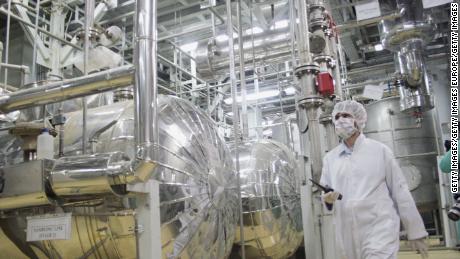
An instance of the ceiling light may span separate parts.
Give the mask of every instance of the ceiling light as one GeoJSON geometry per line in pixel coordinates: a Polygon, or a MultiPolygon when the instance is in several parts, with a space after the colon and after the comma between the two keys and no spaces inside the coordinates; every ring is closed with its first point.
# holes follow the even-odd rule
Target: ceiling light
{"type": "MultiPolygon", "coordinates": [[[[261,99],[264,99],[272,97],[279,95],[279,91],[277,90],[271,90],[267,91],[259,92],[258,94],[254,93],[253,93],[246,95],[246,101],[253,101],[261,99]]],[[[224,102],[228,105],[232,104],[232,99],[231,97],[224,99],[224,102]]],[[[242,102],[242,98],[241,96],[237,96],[237,101],[238,103],[242,102]]]]}
{"type": "Polygon", "coordinates": [[[191,42],[193,43],[188,43],[180,46],[180,47],[184,52],[188,52],[196,50],[197,46],[198,46],[198,42],[191,42]]]}
{"type": "Polygon", "coordinates": [[[249,35],[252,34],[259,34],[264,32],[262,28],[258,27],[255,27],[248,29],[244,32],[249,35]]]}
{"type": "Polygon", "coordinates": [[[275,24],[270,27],[271,30],[275,29],[279,29],[288,27],[289,25],[289,21],[287,20],[281,20],[276,22],[275,23],[275,24]]]}
{"type": "Polygon", "coordinates": [[[382,44],[378,44],[374,45],[375,52],[376,51],[382,51],[384,49],[382,44]]]}
{"type": "MultiPolygon", "coordinates": [[[[229,38],[227,34],[222,34],[220,35],[219,35],[215,37],[216,41],[221,42],[222,42],[228,41],[229,38]]],[[[237,38],[238,34],[234,32],[233,34],[233,38],[237,38]]]]}
{"type": "Polygon", "coordinates": [[[287,94],[285,95],[294,95],[296,93],[296,89],[293,87],[289,87],[285,89],[284,88],[284,92],[287,94]]]}

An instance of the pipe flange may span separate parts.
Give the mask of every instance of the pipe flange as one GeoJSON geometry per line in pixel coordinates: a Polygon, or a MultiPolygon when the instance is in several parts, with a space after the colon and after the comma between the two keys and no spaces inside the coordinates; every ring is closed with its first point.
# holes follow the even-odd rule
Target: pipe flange
{"type": "Polygon", "coordinates": [[[332,56],[328,55],[319,55],[314,57],[314,61],[318,63],[327,63],[330,68],[334,68],[336,64],[336,62],[334,58],[332,56]]]}
{"type": "Polygon", "coordinates": [[[326,9],[323,3],[318,3],[314,4],[310,4],[309,7],[309,11],[310,23],[309,25],[311,30],[313,30],[313,31],[319,27],[323,29],[328,27],[329,22],[327,21],[327,17],[325,13],[326,9]]]}
{"type": "Polygon", "coordinates": [[[314,64],[304,64],[297,67],[294,72],[297,77],[300,78],[304,75],[309,74],[313,74],[315,75],[320,72],[320,69],[318,65],[314,64]]]}
{"type": "Polygon", "coordinates": [[[317,107],[321,106],[324,102],[322,97],[318,96],[311,96],[307,97],[298,101],[298,105],[301,107],[309,108],[312,107],[317,107]]]}
{"type": "MultiPolygon", "coordinates": [[[[94,43],[99,41],[101,37],[101,36],[104,32],[105,31],[100,28],[96,27],[91,27],[93,28],[89,28],[89,40],[94,43]]],[[[84,28],[81,28],[76,31],[75,35],[78,41],[84,41],[85,37],[85,32],[84,28]]]]}
{"type": "Polygon", "coordinates": [[[315,4],[310,4],[308,7],[310,11],[310,12],[315,10],[316,9],[320,9],[322,11],[326,11],[326,9],[324,3],[313,3],[315,4]]]}
{"type": "Polygon", "coordinates": [[[321,115],[319,119],[319,121],[321,124],[325,124],[332,123],[332,115],[330,114],[326,114],[328,115],[321,115]]]}
{"type": "Polygon", "coordinates": [[[325,30],[329,28],[329,22],[327,20],[321,19],[312,19],[310,22],[309,27],[311,31],[320,30],[325,30]]]}

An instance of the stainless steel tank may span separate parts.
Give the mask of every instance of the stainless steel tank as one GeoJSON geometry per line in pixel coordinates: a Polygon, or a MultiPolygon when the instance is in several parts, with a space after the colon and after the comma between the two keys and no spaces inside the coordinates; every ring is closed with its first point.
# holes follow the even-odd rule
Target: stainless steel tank
{"type": "Polygon", "coordinates": [[[409,187],[419,209],[423,211],[430,210],[437,208],[436,176],[437,164],[437,145],[435,135],[433,120],[431,112],[426,112],[421,115],[421,120],[400,111],[399,97],[393,97],[378,101],[366,106],[368,120],[364,132],[367,137],[377,140],[387,145],[394,153],[400,165],[407,180],[409,187]]]}
{"type": "MultiPolygon", "coordinates": [[[[156,160],[157,165],[153,177],[160,182],[160,201],[162,258],[226,258],[230,253],[235,236],[235,228],[238,218],[236,185],[237,179],[230,154],[226,145],[218,134],[215,124],[208,116],[188,102],[174,97],[159,96],[159,125],[160,133],[159,154],[156,160]]],[[[25,242],[26,216],[57,212],[57,208],[52,206],[33,207],[4,212],[0,225],[4,231],[0,235],[0,240],[10,239],[29,258],[136,258],[135,220],[133,206],[134,200],[126,196],[109,195],[99,196],[89,201],[70,202],[62,207],[64,211],[73,213],[71,240],[58,240],[38,242],[25,242]]],[[[98,153],[121,153],[131,159],[135,159],[133,102],[129,101],[88,110],[88,135],[90,139],[88,149],[98,153]]],[[[82,112],[78,111],[66,114],[64,152],[66,156],[81,154],[82,112]]],[[[52,181],[57,176],[69,173],[69,177],[92,177],[67,170],[58,170],[55,166],[50,173],[52,181]]],[[[17,148],[9,147],[6,162],[14,161],[10,157],[15,153],[17,148]]],[[[6,141],[0,141],[14,147],[10,137],[5,137],[6,141]]],[[[93,171],[98,172],[103,163],[98,163],[98,167],[93,171]]],[[[105,158],[110,164],[113,159],[109,156],[105,158]]],[[[51,182],[51,188],[56,187],[56,182],[51,182]]],[[[61,196],[62,190],[54,193],[61,196]]]]}
{"type": "MultiPolygon", "coordinates": [[[[278,142],[270,140],[261,140],[263,141],[245,143],[239,148],[240,176],[242,200],[243,204],[244,240],[246,258],[287,258],[295,252],[301,243],[303,235],[301,213],[299,183],[297,179],[297,170],[296,161],[292,152],[284,145],[278,142]]],[[[239,226],[237,232],[236,244],[240,243],[239,226]]]]}

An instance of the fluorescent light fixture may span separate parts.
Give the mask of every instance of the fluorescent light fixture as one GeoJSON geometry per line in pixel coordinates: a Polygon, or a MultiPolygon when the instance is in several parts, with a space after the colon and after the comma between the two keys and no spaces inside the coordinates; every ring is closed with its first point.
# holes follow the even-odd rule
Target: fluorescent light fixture
{"type": "Polygon", "coordinates": [[[224,34],[216,36],[216,41],[220,42],[224,42],[228,40],[229,38],[227,35],[224,34]]]}
{"type": "Polygon", "coordinates": [[[262,126],[267,126],[272,125],[274,121],[272,120],[265,120],[263,121],[262,122],[262,126]]]}
{"type": "MultiPolygon", "coordinates": [[[[216,41],[221,42],[229,41],[228,40],[229,38],[227,34],[222,34],[215,37],[216,41]]],[[[234,32],[233,34],[233,38],[237,38],[238,34],[234,32]]]]}
{"type": "Polygon", "coordinates": [[[264,130],[263,133],[264,136],[271,136],[273,132],[272,129],[266,129],[268,130],[264,130]]]}
{"type": "Polygon", "coordinates": [[[282,20],[275,22],[270,28],[271,30],[275,29],[279,29],[288,27],[289,25],[289,20],[282,20]]]}
{"type": "Polygon", "coordinates": [[[294,95],[296,93],[296,89],[293,87],[289,87],[285,89],[284,88],[284,92],[287,94],[285,95],[294,95]]]}
{"type": "MultiPolygon", "coordinates": [[[[263,91],[258,93],[258,95],[255,93],[247,94],[246,97],[246,101],[254,101],[260,99],[264,99],[277,96],[278,94],[279,96],[279,91],[277,90],[270,90],[266,91],[263,91]]],[[[224,99],[224,102],[228,105],[232,104],[232,99],[231,97],[224,99]]],[[[242,102],[242,98],[241,96],[237,96],[237,101],[238,103],[242,102]]]]}
{"type": "Polygon", "coordinates": [[[374,45],[375,52],[376,51],[382,51],[383,49],[383,45],[381,44],[378,44],[374,45]]]}
{"type": "Polygon", "coordinates": [[[198,42],[191,42],[193,43],[188,43],[180,46],[180,47],[184,52],[188,52],[196,50],[197,46],[198,46],[198,42]]]}
{"type": "Polygon", "coordinates": [[[275,41],[282,40],[287,38],[289,34],[281,34],[276,36],[272,38],[271,37],[271,41],[275,41]]]}
{"type": "MultiPolygon", "coordinates": [[[[250,42],[246,42],[243,44],[243,48],[251,48],[253,43],[251,42],[253,41],[248,41],[250,42]]],[[[264,41],[260,39],[258,40],[254,40],[254,45],[255,47],[260,46],[263,42],[264,41]]],[[[238,49],[238,45],[237,46],[236,44],[235,49],[238,49]]]]}
{"type": "Polygon", "coordinates": [[[249,35],[253,33],[255,34],[259,34],[264,32],[262,28],[258,27],[253,27],[252,29],[248,29],[244,32],[249,35]]]}

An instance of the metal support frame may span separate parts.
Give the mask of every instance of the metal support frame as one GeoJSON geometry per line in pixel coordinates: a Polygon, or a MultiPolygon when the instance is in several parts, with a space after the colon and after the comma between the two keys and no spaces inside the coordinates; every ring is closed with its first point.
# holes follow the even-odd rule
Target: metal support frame
{"type": "Polygon", "coordinates": [[[142,259],[149,259],[162,258],[161,241],[160,203],[159,182],[155,180],[148,180],[146,183],[127,184],[127,190],[137,194],[136,215],[137,248],[137,258],[142,259]]]}

